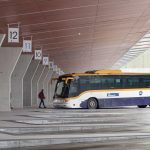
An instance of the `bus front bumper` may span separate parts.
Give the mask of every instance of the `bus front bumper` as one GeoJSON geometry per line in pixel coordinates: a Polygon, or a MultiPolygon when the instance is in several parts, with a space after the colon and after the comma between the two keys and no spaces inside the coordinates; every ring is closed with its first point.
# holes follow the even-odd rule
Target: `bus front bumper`
{"type": "Polygon", "coordinates": [[[69,102],[66,102],[62,99],[54,99],[53,104],[54,107],[57,108],[71,108],[68,103],[69,102]]]}

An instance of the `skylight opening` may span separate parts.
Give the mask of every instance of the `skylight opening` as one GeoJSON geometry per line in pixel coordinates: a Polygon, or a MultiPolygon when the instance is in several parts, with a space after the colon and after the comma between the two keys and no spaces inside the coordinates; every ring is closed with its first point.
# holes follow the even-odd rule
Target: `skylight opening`
{"type": "Polygon", "coordinates": [[[112,67],[112,69],[118,69],[123,66],[127,63],[134,59],[135,58],[142,53],[143,53],[150,48],[150,32],[147,32],[142,38],[125,53],[123,57],[118,60],[112,67]]]}

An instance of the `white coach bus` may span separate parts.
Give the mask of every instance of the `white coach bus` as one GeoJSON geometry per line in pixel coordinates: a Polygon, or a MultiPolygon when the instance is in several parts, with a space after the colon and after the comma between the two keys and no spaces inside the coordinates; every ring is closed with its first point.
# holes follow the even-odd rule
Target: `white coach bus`
{"type": "Polygon", "coordinates": [[[150,74],[142,73],[125,73],[119,70],[98,70],[96,71],[91,71],[83,73],[75,73],[63,75],[58,78],[55,90],[53,103],[54,107],[59,108],[57,107],[68,108],[87,108],[91,109],[104,108],[109,108],[119,106],[132,106],[136,105],[140,108],[144,108],[149,105],[150,105],[150,74]]]}

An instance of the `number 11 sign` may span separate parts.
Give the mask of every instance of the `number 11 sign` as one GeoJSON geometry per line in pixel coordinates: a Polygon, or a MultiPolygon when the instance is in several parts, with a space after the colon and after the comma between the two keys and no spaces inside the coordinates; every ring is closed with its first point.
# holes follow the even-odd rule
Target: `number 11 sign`
{"type": "Polygon", "coordinates": [[[23,52],[32,52],[32,40],[23,40],[23,52]]]}
{"type": "Polygon", "coordinates": [[[19,43],[19,28],[8,28],[8,42],[11,43],[19,43]]]}

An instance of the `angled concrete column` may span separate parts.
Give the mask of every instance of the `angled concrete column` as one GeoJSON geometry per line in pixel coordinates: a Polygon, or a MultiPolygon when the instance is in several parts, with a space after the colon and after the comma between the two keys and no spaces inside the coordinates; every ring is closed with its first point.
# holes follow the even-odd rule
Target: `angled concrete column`
{"type": "Polygon", "coordinates": [[[8,48],[0,48],[0,111],[9,111],[10,109],[10,103],[11,87],[11,75],[13,71],[18,60],[22,50],[22,48],[10,48],[6,47],[8,48]]]}
{"type": "MultiPolygon", "coordinates": [[[[58,80],[51,80],[50,79],[48,88],[49,92],[49,97],[50,101],[49,104],[50,102],[50,107],[53,107],[53,99],[55,88],[57,81],[58,80]]],[[[52,77],[53,78],[57,78],[58,77],[55,72],[53,72],[52,77]]]]}
{"type": "Polygon", "coordinates": [[[47,105],[45,106],[49,106],[50,104],[50,100],[49,95],[50,91],[48,87],[49,87],[49,83],[50,83],[53,72],[53,71],[49,69],[49,70],[46,77],[45,76],[44,83],[44,89],[45,93],[44,91],[46,98],[47,99],[45,104],[47,105]]]}
{"type": "Polygon", "coordinates": [[[13,108],[23,108],[23,79],[29,65],[33,56],[34,55],[28,54],[21,54],[13,72],[11,78],[11,104],[13,108]]]}
{"type": "Polygon", "coordinates": [[[4,40],[6,35],[4,34],[0,34],[0,48],[3,42],[3,40],[4,40]]]}
{"type": "MultiPolygon", "coordinates": [[[[44,80],[47,75],[49,70],[49,68],[46,65],[38,81],[38,94],[41,90],[44,89],[44,80]]],[[[45,99],[45,104],[49,103],[47,102],[48,100],[47,97],[46,97],[46,99],[45,99]]],[[[44,91],[44,95],[46,93],[46,91],[44,91]]],[[[38,99],[38,104],[39,104],[39,99],[38,99]]],[[[46,96],[46,95],[45,95],[46,96]]]]}
{"type": "Polygon", "coordinates": [[[23,79],[23,98],[24,106],[32,106],[31,103],[32,105],[31,95],[32,91],[30,90],[32,90],[31,85],[32,87],[32,79],[40,62],[41,61],[32,59],[30,64],[23,79]]]}
{"type": "Polygon", "coordinates": [[[46,66],[45,66],[43,71],[38,81],[38,94],[43,88],[44,90],[44,80],[48,72],[49,68],[46,66]]]}
{"type": "Polygon", "coordinates": [[[42,73],[44,69],[44,67],[41,63],[37,66],[39,67],[37,68],[35,73],[32,79],[32,87],[31,85],[32,90],[31,88],[32,94],[31,92],[32,105],[33,107],[37,107],[38,93],[38,81],[41,76],[42,73]]]}

